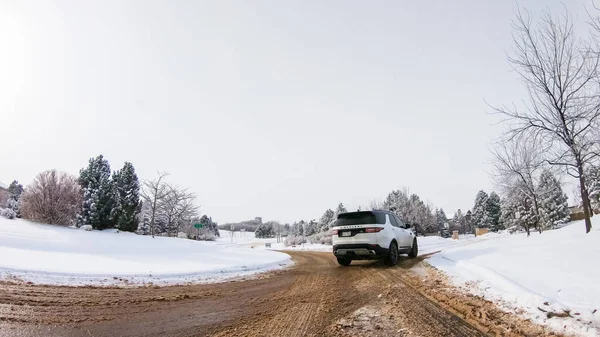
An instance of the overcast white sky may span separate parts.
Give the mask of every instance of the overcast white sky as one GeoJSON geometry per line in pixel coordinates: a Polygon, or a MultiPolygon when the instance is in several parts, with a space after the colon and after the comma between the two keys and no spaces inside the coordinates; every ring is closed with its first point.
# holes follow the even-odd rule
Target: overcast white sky
{"type": "MultiPolygon", "coordinates": [[[[390,190],[405,186],[445,211],[471,208],[477,190],[494,188],[489,177],[489,143],[500,131],[483,99],[498,105],[520,100],[524,91],[505,59],[511,47],[510,21],[517,4],[512,1],[30,1],[0,0],[0,181],[8,184],[14,178],[26,184],[39,172],[54,168],[77,174],[92,156],[104,154],[114,170],[131,160],[141,178],[153,178],[157,169],[171,172],[170,181],[196,192],[203,211],[220,223],[259,217],[287,222],[320,217],[324,210],[342,202],[351,209],[385,197],[390,190]]],[[[518,3],[536,13],[545,6],[561,11],[561,1],[522,1],[518,3]]],[[[564,2],[580,24],[586,21],[585,0],[564,2]]]]}

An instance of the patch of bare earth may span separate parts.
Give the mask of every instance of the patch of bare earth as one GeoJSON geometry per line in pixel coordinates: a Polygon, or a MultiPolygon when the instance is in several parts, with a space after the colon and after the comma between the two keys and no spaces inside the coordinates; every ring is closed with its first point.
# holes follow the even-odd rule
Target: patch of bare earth
{"type": "Polygon", "coordinates": [[[198,336],[262,336],[282,337],[287,336],[362,336],[366,337],[391,336],[454,336],[477,337],[489,335],[504,336],[551,336],[551,333],[532,323],[502,311],[489,301],[464,294],[449,285],[441,273],[420,267],[420,262],[424,257],[410,260],[404,258],[397,267],[388,267],[379,262],[357,262],[348,267],[339,267],[331,253],[289,252],[297,264],[292,268],[267,274],[250,280],[214,284],[159,287],[63,287],[34,285],[21,282],[0,282],[0,336],[20,337],[25,336],[67,337],[88,336],[162,336],[193,337],[198,336]],[[414,270],[426,271],[421,274],[413,273],[414,270]]]}

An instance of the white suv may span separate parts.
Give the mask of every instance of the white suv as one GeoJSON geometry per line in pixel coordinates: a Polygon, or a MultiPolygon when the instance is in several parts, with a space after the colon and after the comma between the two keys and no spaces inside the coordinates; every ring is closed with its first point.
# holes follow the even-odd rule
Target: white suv
{"type": "Polygon", "coordinates": [[[417,238],[408,224],[404,224],[394,213],[386,211],[359,211],[339,214],[335,225],[332,229],[333,252],[339,264],[345,266],[350,265],[352,260],[384,259],[387,265],[397,265],[400,254],[408,254],[408,258],[415,258],[418,254],[417,238]]]}

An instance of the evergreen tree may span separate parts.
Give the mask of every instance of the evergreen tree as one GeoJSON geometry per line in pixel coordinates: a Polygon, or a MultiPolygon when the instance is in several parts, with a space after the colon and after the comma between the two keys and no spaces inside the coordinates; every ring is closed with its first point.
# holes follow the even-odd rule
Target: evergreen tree
{"type": "Polygon", "coordinates": [[[79,184],[82,186],[83,196],[82,210],[78,218],[78,226],[90,225],[95,229],[106,229],[114,226],[112,219],[112,210],[114,206],[114,191],[111,179],[111,171],[108,161],[100,154],[97,158],[90,158],[88,167],[80,171],[79,184]]]}
{"type": "Polygon", "coordinates": [[[303,220],[301,220],[298,224],[298,235],[300,236],[304,236],[305,234],[305,230],[306,222],[303,220]]]}
{"type": "Polygon", "coordinates": [[[501,216],[500,221],[503,226],[508,229],[515,226],[520,227],[526,230],[528,237],[530,234],[530,228],[536,224],[537,215],[536,214],[533,200],[529,195],[521,190],[517,189],[507,195],[501,202],[501,216]]]}
{"type": "Polygon", "coordinates": [[[206,215],[202,215],[198,221],[199,223],[203,225],[203,229],[207,229],[207,230],[212,232],[215,236],[219,237],[220,235],[219,231],[218,230],[218,224],[214,222],[213,222],[212,218],[206,215]]]}
{"type": "Polygon", "coordinates": [[[408,213],[410,213],[409,207],[409,203],[408,192],[399,190],[395,190],[390,192],[384,201],[383,205],[385,210],[390,210],[396,214],[400,219],[407,221],[408,213]]]}
{"type": "Polygon", "coordinates": [[[139,183],[135,170],[132,164],[126,161],[122,170],[116,171],[113,175],[113,182],[115,203],[112,214],[113,222],[118,229],[131,232],[137,230],[138,223],[137,216],[140,210],[139,183]]]}
{"type": "Polygon", "coordinates": [[[544,229],[552,228],[559,224],[569,221],[568,197],[562,190],[561,184],[549,170],[544,170],[541,175],[538,186],[539,196],[540,220],[539,225],[544,229]]]}
{"type": "Polygon", "coordinates": [[[290,235],[294,236],[298,236],[300,235],[299,224],[296,222],[294,222],[291,227],[290,234],[290,235]]]}
{"type": "Polygon", "coordinates": [[[137,217],[138,224],[137,233],[143,235],[150,235],[151,233],[151,225],[150,227],[151,219],[151,212],[150,207],[147,202],[141,202],[140,204],[140,208],[141,210],[137,217]]]}
{"type": "Polygon", "coordinates": [[[319,231],[327,231],[332,228],[335,222],[335,215],[333,210],[329,209],[327,209],[320,219],[318,223],[319,231]]]}
{"type": "Polygon", "coordinates": [[[458,209],[454,215],[453,220],[453,226],[452,230],[456,230],[461,231],[464,233],[465,223],[465,219],[463,214],[462,213],[461,209],[458,209]]]}
{"type": "Polygon", "coordinates": [[[317,233],[318,231],[318,226],[317,228],[318,223],[314,220],[310,220],[306,225],[305,231],[305,235],[308,236],[310,236],[317,233]]]}
{"type": "Polygon", "coordinates": [[[500,225],[501,209],[501,202],[500,197],[496,193],[492,191],[489,196],[486,203],[486,209],[487,217],[489,221],[489,229],[495,232],[500,231],[498,230],[505,229],[500,225]]]}
{"type": "Polygon", "coordinates": [[[590,202],[593,209],[600,209],[600,165],[594,165],[587,168],[585,174],[586,183],[589,195],[590,202]]]}
{"type": "Polygon", "coordinates": [[[477,193],[472,213],[472,223],[475,227],[484,228],[489,228],[491,223],[487,210],[488,194],[482,190],[477,193]]]}
{"type": "Polygon", "coordinates": [[[258,238],[270,238],[275,236],[275,232],[274,227],[272,222],[268,222],[266,223],[261,223],[257,228],[255,231],[255,237],[258,238]]]}
{"type": "Polygon", "coordinates": [[[435,212],[436,222],[437,230],[441,230],[445,228],[447,222],[447,218],[445,213],[443,209],[436,209],[435,212]]]}
{"type": "Polygon", "coordinates": [[[15,179],[8,188],[7,208],[11,209],[15,214],[17,218],[21,218],[20,207],[20,197],[24,190],[22,185],[18,183],[15,179]]]}
{"type": "Polygon", "coordinates": [[[335,215],[336,213],[336,217],[337,219],[337,215],[341,214],[342,213],[346,213],[348,212],[344,205],[342,204],[344,203],[339,203],[339,204],[336,210],[335,215]]]}

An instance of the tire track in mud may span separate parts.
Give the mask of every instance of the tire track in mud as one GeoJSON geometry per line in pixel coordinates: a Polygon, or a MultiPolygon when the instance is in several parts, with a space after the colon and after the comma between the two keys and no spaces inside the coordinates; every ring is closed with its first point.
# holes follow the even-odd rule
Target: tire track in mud
{"type": "Polygon", "coordinates": [[[461,319],[446,311],[405,284],[401,277],[417,260],[402,260],[398,267],[388,268],[377,262],[359,262],[347,267],[339,267],[331,253],[303,252],[289,252],[296,262],[296,266],[290,270],[273,272],[254,279],[216,284],[161,287],[117,288],[40,286],[16,283],[0,283],[0,335],[5,336],[183,336],[342,336],[343,332],[336,328],[336,322],[366,305],[394,307],[397,323],[420,336],[484,336],[480,332],[461,319]]]}

